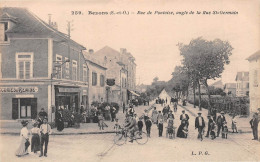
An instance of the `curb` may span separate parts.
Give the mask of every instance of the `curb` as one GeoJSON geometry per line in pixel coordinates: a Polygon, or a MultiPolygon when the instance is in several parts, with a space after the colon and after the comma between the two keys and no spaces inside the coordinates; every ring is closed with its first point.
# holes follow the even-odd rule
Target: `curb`
{"type": "MultiPolygon", "coordinates": [[[[54,133],[50,134],[51,136],[54,135],[59,135],[57,136],[62,135],[77,135],[92,134],[104,134],[117,133],[114,131],[106,131],[104,132],[85,132],[71,133],[54,133]]],[[[20,135],[20,133],[12,132],[1,132],[0,134],[3,135],[20,135]]]]}
{"type": "MultiPolygon", "coordinates": [[[[187,111],[193,116],[196,117],[197,115],[185,107],[181,105],[178,105],[187,111]]],[[[252,133],[252,131],[243,131],[241,130],[240,129],[239,134],[244,133],[252,133]]],[[[230,130],[229,133],[232,133],[230,130]]]]}

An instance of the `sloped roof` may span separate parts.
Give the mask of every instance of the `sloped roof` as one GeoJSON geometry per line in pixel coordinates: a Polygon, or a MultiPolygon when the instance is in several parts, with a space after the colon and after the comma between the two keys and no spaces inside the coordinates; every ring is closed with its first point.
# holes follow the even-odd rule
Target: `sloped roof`
{"type": "Polygon", "coordinates": [[[237,72],[236,79],[234,80],[239,81],[237,80],[242,81],[249,81],[249,72],[237,72]]]}
{"type": "Polygon", "coordinates": [[[253,54],[246,59],[247,60],[249,61],[254,60],[260,58],[260,50],[259,50],[253,54]]]}
{"type": "Polygon", "coordinates": [[[96,55],[105,54],[103,53],[108,54],[118,55],[119,57],[120,54],[121,53],[116,50],[108,46],[106,46],[102,48],[94,53],[93,55],[96,55]]]}
{"type": "Polygon", "coordinates": [[[211,85],[211,86],[218,87],[222,87],[223,89],[223,85],[222,80],[218,80],[220,81],[217,81],[212,84],[211,85]]]}
{"type": "Polygon", "coordinates": [[[224,87],[224,89],[236,89],[236,83],[226,83],[224,87]]]}
{"type": "Polygon", "coordinates": [[[0,8],[0,19],[6,19],[7,17],[11,18],[15,21],[15,25],[11,28],[6,31],[7,34],[19,34],[17,33],[24,34],[28,34],[33,35],[34,33],[36,34],[40,34],[54,36],[58,36],[58,37],[63,39],[68,40],[75,45],[79,46],[81,49],[85,49],[85,47],[76,42],[72,40],[65,34],[55,29],[48,24],[42,20],[25,8],[13,7],[2,7],[4,8],[0,8]]]}

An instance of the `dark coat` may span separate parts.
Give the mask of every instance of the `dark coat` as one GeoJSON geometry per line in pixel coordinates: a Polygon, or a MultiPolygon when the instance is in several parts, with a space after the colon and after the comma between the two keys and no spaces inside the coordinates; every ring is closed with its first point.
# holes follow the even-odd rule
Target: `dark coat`
{"type": "Polygon", "coordinates": [[[224,115],[222,119],[220,114],[217,118],[216,123],[219,125],[223,125],[223,124],[226,120],[224,115]]]}
{"type": "MultiPolygon", "coordinates": [[[[188,114],[185,114],[186,119],[189,120],[189,118],[188,114]]],[[[182,113],[180,116],[180,120],[183,120],[182,113]]]]}
{"type": "MultiPolygon", "coordinates": [[[[196,117],[195,122],[195,128],[199,128],[200,127],[199,124],[199,117],[196,117]]],[[[201,117],[202,119],[202,128],[206,127],[205,126],[205,122],[203,117],[201,117]]]]}
{"type": "Polygon", "coordinates": [[[151,120],[146,120],[145,122],[146,128],[150,128],[152,125],[152,124],[151,120]]]}
{"type": "Polygon", "coordinates": [[[138,122],[137,125],[138,123],[138,128],[143,128],[143,121],[138,121],[138,122]]]}

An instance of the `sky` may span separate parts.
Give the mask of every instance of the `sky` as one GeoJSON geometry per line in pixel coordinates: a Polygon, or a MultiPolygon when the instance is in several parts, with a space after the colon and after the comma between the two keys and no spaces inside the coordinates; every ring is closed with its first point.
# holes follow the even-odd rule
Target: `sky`
{"type": "Polygon", "coordinates": [[[217,38],[229,42],[234,49],[230,58],[231,63],[225,67],[222,77],[223,83],[234,82],[237,71],[249,71],[249,63],[245,59],[260,49],[260,20],[260,0],[247,1],[243,0],[201,0],[197,1],[185,0],[177,0],[171,1],[155,0],[145,1],[147,0],[136,1],[120,0],[74,1],[37,1],[4,1],[0,2],[2,6],[19,7],[25,7],[43,20],[48,22],[48,14],[52,14],[52,20],[58,23],[58,29],[62,32],[67,33],[66,30],[67,21],[72,21],[73,27],[73,31],[71,31],[71,38],[83,45],[88,49],[92,49],[96,51],[106,46],[108,46],[118,51],[122,48],[126,48],[136,59],[137,69],[136,84],[150,84],[154,77],[158,76],[159,80],[166,81],[172,78],[171,74],[174,70],[175,66],[181,65],[182,58],[176,44],[181,43],[188,44],[191,40],[200,37],[209,40],[213,40],[217,38]],[[149,15],[141,15],[136,13],[139,11],[147,12],[164,11],[179,12],[202,11],[237,11],[239,14],[229,15],[207,15],[203,14],[183,15],[157,15],[153,14],[149,15]],[[128,11],[131,15],[88,15],[88,11],[98,12],[123,11],[128,11]],[[81,11],[84,15],[71,15],[71,11],[81,11]]]}

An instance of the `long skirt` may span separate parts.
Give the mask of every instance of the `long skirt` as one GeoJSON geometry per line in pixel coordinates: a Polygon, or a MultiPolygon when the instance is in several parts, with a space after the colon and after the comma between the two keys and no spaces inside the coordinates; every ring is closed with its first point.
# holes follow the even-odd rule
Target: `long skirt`
{"type": "Polygon", "coordinates": [[[21,141],[19,146],[15,153],[16,156],[21,156],[29,154],[28,153],[28,149],[25,149],[25,145],[26,139],[23,137],[21,137],[21,141]]]}
{"type": "Polygon", "coordinates": [[[64,124],[63,120],[61,121],[57,121],[57,129],[58,131],[62,131],[64,128],[64,124]]]}
{"type": "Polygon", "coordinates": [[[31,152],[35,152],[40,151],[40,136],[37,134],[33,134],[31,141],[31,152]]]}

